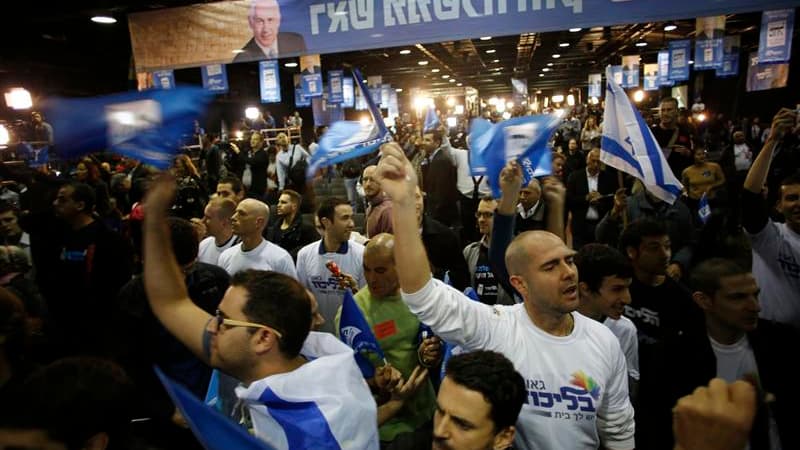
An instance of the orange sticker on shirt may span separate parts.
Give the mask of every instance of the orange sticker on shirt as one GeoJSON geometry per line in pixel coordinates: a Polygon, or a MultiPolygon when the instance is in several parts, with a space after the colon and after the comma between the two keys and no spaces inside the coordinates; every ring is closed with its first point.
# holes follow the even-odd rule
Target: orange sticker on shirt
{"type": "Polygon", "coordinates": [[[389,337],[393,335],[397,332],[395,321],[390,319],[381,323],[377,324],[373,327],[374,332],[377,339],[383,339],[389,337]]]}

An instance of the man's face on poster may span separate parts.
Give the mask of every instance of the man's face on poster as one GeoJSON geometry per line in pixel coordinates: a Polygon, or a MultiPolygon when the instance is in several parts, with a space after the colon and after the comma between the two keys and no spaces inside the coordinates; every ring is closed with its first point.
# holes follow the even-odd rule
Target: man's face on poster
{"type": "Polygon", "coordinates": [[[249,24],[255,39],[261,47],[271,47],[277,38],[279,30],[281,18],[279,6],[276,0],[255,0],[252,5],[249,20],[249,24]]]}

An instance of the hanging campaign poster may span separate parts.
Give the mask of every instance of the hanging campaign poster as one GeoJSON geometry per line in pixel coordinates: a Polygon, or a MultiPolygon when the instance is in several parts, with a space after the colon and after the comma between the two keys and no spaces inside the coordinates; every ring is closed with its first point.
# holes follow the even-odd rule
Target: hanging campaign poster
{"type": "Polygon", "coordinates": [[[341,70],[332,70],[328,72],[328,102],[331,104],[339,104],[343,103],[343,84],[344,72],[341,70]]]}
{"type": "Polygon", "coordinates": [[[621,87],[626,88],[630,88],[639,87],[639,65],[640,55],[628,55],[622,57],[623,78],[621,87]]]}
{"type": "Polygon", "coordinates": [[[161,70],[153,72],[153,84],[156,89],[175,89],[175,84],[174,71],[170,70],[161,70]]]}
{"type": "Polygon", "coordinates": [[[305,95],[302,88],[302,76],[299,74],[294,74],[293,77],[295,104],[298,107],[303,107],[310,106],[310,98],[305,95]]]}
{"type": "Polygon", "coordinates": [[[740,48],[740,38],[739,34],[734,36],[727,36],[724,38],[723,55],[723,61],[722,68],[716,70],[716,77],[726,77],[737,76],[739,72],[740,48]]]}
{"type": "Polygon", "coordinates": [[[786,87],[788,79],[789,67],[789,63],[783,63],[761,64],[757,53],[753,52],[749,56],[748,73],[746,85],[746,91],[751,92],[786,87]]]}
{"type": "Polygon", "coordinates": [[[355,103],[354,102],[354,81],[352,77],[349,76],[344,78],[342,86],[342,99],[343,97],[342,107],[349,108],[353,108],[355,103]]]}
{"type": "Polygon", "coordinates": [[[345,120],[344,111],[340,104],[334,104],[330,102],[329,90],[324,87],[322,96],[311,99],[311,103],[315,127],[324,126],[328,126],[337,121],[345,120]]]}
{"type": "Polygon", "coordinates": [[[320,55],[316,54],[317,55],[306,55],[300,57],[301,78],[302,90],[304,95],[310,98],[323,96],[320,55]]]}
{"type": "Polygon", "coordinates": [[[794,9],[784,9],[786,10],[764,11],[762,17],[758,55],[760,63],[781,62],[787,62],[790,60],[792,39],[794,24],[794,9]]]}
{"type": "Polygon", "coordinates": [[[205,89],[215,93],[227,93],[229,88],[228,85],[226,66],[222,64],[213,64],[211,65],[203,66],[201,69],[203,85],[205,89]]]}
{"type": "Polygon", "coordinates": [[[658,80],[658,76],[659,64],[644,64],[644,91],[653,91],[659,89],[658,80]]]}
{"type": "MultiPolygon", "coordinates": [[[[375,76],[367,76],[367,85],[373,100],[375,104],[380,105],[382,102],[382,93],[381,89],[382,81],[382,76],[379,75],[375,76]]],[[[366,103],[363,104],[364,108],[356,108],[359,109],[366,109],[366,103]]]]}
{"type": "Polygon", "coordinates": [[[720,16],[700,17],[696,19],[696,34],[694,58],[694,69],[698,70],[717,69],[722,67],[723,49],[723,39],[725,31],[725,15],[720,16]]]}
{"type": "Polygon", "coordinates": [[[261,103],[277,103],[281,102],[281,94],[279,73],[278,60],[268,60],[259,62],[259,79],[261,103]]]}
{"type": "Polygon", "coordinates": [[[669,79],[673,81],[685,81],[689,79],[690,71],[689,64],[690,40],[669,41],[669,79]]]}
{"type": "Polygon", "coordinates": [[[388,108],[388,105],[391,98],[391,94],[394,90],[392,88],[390,84],[383,83],[380,88],[382,101],[380,107],[386,109],[384,108],[388,108]]]}
{"type": "Polygon", "coordinates": [[[613,81],[617,84],[621,86],[623,82],[623,70],[621,65],[615,65],[611,66],[611,71],[613,79],[613,81]]]}
{"type": "Polygon", "coordinates": [[[512,94],[512,99],[515,104],[520,105],[527,104],[528,98],[528,83],[527,79],[521,79],[511,78],[512,94]]]}
{"type": "Polygon", "coordinates": [[[660,51],[658,54],[658,86],[673,86],[674,82],[671,80],[669,78],[670,56],[668,51],[660,51]]]}
{"type": "Polygon", "coordinates": [[[599,99],[602,94],[602,73],[597,73],[595,74],[588,74],[588,97],[594,97],[599,99]]]}

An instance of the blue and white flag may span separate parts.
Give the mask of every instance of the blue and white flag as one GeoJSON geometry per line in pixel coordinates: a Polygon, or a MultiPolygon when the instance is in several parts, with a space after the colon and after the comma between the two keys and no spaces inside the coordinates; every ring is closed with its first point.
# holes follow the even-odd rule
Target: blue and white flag
{"type": "Polygon", "coordinates": [[[195,436],[206,450],[221,450],[233,448],[240,450],[275,450],[276,447],[270,446],[250,434],[242,427],[238,425],[211,407],[198,400],[189,390],[167,377],[160,369],[156,368],[156,372],[167,392],[186,420],[195,436]]]}
{"type": "Polygon", "coordinates": [[[699,201],[698,208],[698,216],[700,220],[705,225],[710,218],[712,214],[712,212],[707,198],[707,194],[704,192],[699,201]]]}
{"type": "Polygon", "coordinates": [[[219,395],[219,382],[220,374],[218,369],[213,369],[212,372],[204,401],[205,404],[219,411],[221,410],[220,400],[219,395]]]}
{"type": "Polygon", "coordinates": [[[423,134],[429,131],[433,131],[439,128],[441,124],[438,116],[436,113],[434,106],[429,106],[426,115],[424,122],[423,129],[423,134]]]}
{"type": "Polygon", "coordinates": [[[312,177],[318,169],[332,165],[354,158],[371,153],[382,144],[391,141],[391,136],[384,122],[380,111],[373,101],[358,69],[354,69],[353,74],[359,89],[371,115],[372,121],[365,124],[354,121],[339,121],[332,124],[320,140],[318,149],[310,159],[306,177],[312,177]]]}
{"type": "Polygon", "coordinates": [[[765,11],[762,14],[762,18],[759,43],[758,55],[760,63],[789,62],[791,55],[791,48],[794,25],[794,9],[783,9],[785,10],[765,11]]]}
{"type": "MultiPolygon", "coordinates": [[[[236,395],[251,415],[254,435],[278,449],[303,450],[356,449],[379,450],[379,441],[376,417],[377,407],[366,382],[353,358],[353,350],[329,333],[310,332],[300,353],[308,362],[291,372],[273,375],[236,388],[236,395]]],[[[230,444],[227,448],[238,448],[230,444]]]]}
{"type": "Polygon", "coordinates": [[[55,99],[45,102],[44,109],[55,131],[55,146],[61,157],[67,159],[94,152],[108,150],[135,159],[162,169],[168,168],[179,151],[183,135],[192,133],[195,119],[200,118],[211,98],[208,92],[199,87],[181,87],[168,90],[148,90],[137,92],[128,92],[101,97],[77,99],[55,99]]]}
{"type": "Polygon", "coordinates": [[[648,190],[657,197],[671,204],[680,194],[682,186],[671,170],[659,145],[647,124],[621,87],[612,81],[609,68],[607,72],[606,98],[601,145],[601,161],[641,180],[648,190]]]}
{"type": "Polygon", "coordinates": [[[339,331],[340,339],[355,351],[355,359],[364,377],[369,379],[375,375],[375,365],[381,362],[385,362],[385,357],[375,336],[370,326],[356,303],[350,290],[346,289],[344,295],[340,318],[339,331]]]}
{"type": "Polygon", "coordinates": [[[480,174],[480,165],[485,166],[485,172],[494,196],[498,199],[501,195],[499,183],[500,173],[507,162],[513,160],[519,161],[523,174],[523,185],[527,185],[532,178],[551,174],[552,168],[552,160],[551,151],[547,145],[550,138],[561,123],[561,118],[555,114],[517,117],[495,124],[480,118],[472,119],[469,138],[472,155],[478,155],[471,158],[471,168],[473,175],[480,174]]]}

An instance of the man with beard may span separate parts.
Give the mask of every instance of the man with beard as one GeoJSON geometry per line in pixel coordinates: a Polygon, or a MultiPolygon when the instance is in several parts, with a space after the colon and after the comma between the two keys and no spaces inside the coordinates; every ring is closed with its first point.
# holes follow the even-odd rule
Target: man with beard
{"type": "Polygon", "coordinates": [[[281,194],[278,200],[276,211],[278,218],[279,218],[267,232],[266,238],[270,241],[278,245],[290,253],[294,261],[296,261],[297,253],[302,247],[315,240],[317,237],[315,230],[309,225],[303,223],[301,215],[299,213],[302,197],[298,192],[286,188],[281,194]]]}

